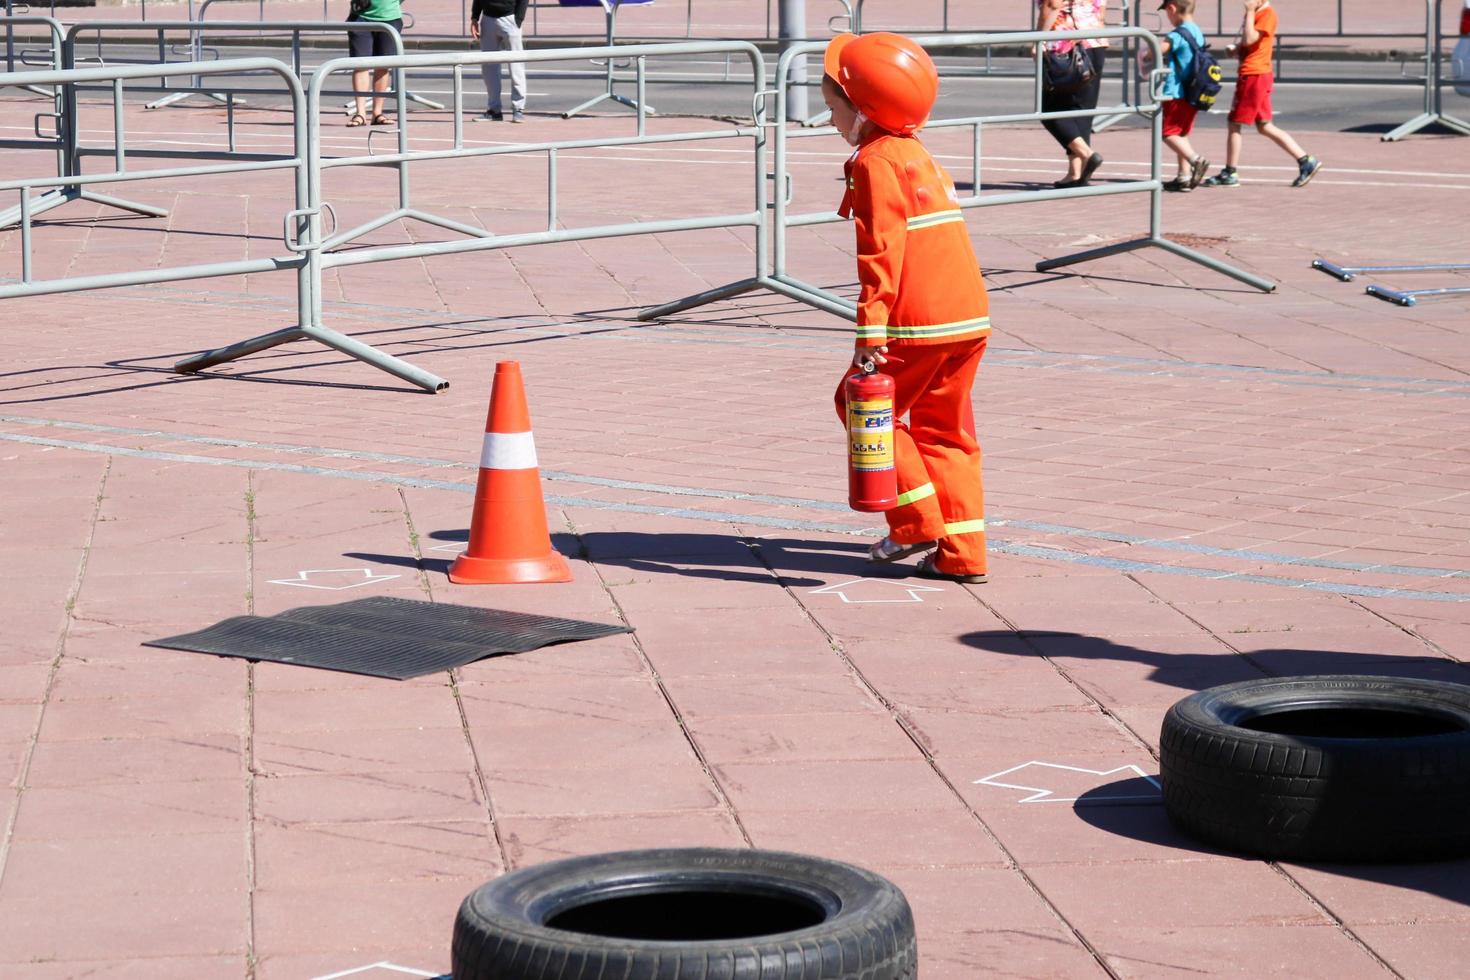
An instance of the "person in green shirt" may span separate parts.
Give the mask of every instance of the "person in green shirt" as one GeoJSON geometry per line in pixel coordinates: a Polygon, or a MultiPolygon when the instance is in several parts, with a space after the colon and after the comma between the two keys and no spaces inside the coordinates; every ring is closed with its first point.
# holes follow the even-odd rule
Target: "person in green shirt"
{"type": "MultiPolygon", "coordinates": [[[[387,93],[390,73],[388,69],[353,71],[353,84],[356,106],[346,125],[350,127],[367,125],[370,119],[366,115],[370,73],[371,74],[372,108],[371,125],[385,125],[390,122],[384,114],[384,98],[381,93],[387,93]]],[[[350,0],[351,4],[348,22],[370,22],[386,24],[401,34],[403,24],[400,0],[350,0]]],[[[348,34],[349,55],[354,58],[391,56],[398,53],[387,32],[349,29],[348,34]]]]}

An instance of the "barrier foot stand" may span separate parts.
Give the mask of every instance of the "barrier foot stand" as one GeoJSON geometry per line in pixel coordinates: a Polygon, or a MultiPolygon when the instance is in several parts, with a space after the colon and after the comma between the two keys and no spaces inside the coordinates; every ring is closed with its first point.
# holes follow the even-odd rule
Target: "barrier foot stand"
{"type": "Polygon", "coordinates": [[[314,325],[302,328],[303,334],[307,337],[357,359],[415,385],[432,394],[445,390],[449,385],[448,381],[341,333],[319,325],[314,325]]]}
{"type": "Polygon", "coordinates": [[[284,329],[192,356],[175,363],[174,370],[178,373],[195,373],[206,368],[231,361],[280,345],[300,340],[313,340],[371,365],[433,393],[447,389],[448,381],[338,332],[322,326],[297,326],[284,329]]]}
{"type": "Polygon", "coordinates": [[[169,213],[167,209],[115,197],[87,190],[81,190],[77,197],[82,200],[149,217],[167,217],[169,213]]]}
{"type": "Polygon", "coordinates": [[[407,99],[418,104],[434,110],[441,110],[445,108],[444,104],[432,100],[413,91],[409,90],[404,93],[407,99]]]}
{"type": "Polygon", "coordinates": [[[1358,270],[1350,270],[1319,258],[1313,260],[1312,267],[1329,275],[1343,282],[1349,282],[1353,280],[1358,270]]]}
{"type": "Polygon", "coordinates": [[[1035,269],[1039,272],[1047,272],[1057,268],[1090,261],[1136,250],[1153,244],[1152,238],[1142,238],[1091,249],[1069,255],[1043,260],[1037,263],[1035,269]]]}
{"type": "MultiPolygon", "coordinates": [[[[29,212],[32,219],[45,212],[65,204],[74,199],[74,195],[63,189],[55,189],[43,193],[33,198],[29,206],[29,212]]],[[[22,219],[20,207],[16,206],[0,212],[0,230],[19,225],[22,219]]]]}
{"type": "MultiPolygon", "coordinates": [[[[29,208],[32,220],[41,214],[76,200],[81,200],[138,214],[147,217],[167,217],[168,210],[111,196],[72,187],[49,191],[34,198],[29,208]]],[[[0,212],[0,230],[17,225],[21,222],[20,208],[16,207],[0,212]]]]}
{"type": "Polygon", "coordinates": [[[1462,135],[1470,135],[1470,124],[1455,117],[1442,113],[1423,113],[1382,136],[1381,141],[1387,142],[1396,141],[1425,129],[1429,126],[1437,123],[1462,135]]]}
{"type": "Polygon", "coordinates": [[[354,228],[336,234],[325,240],[321,247],[324,252],[332,251],[380,228],[404,219],[413,219],[429,225],[457,232],[472,238],[493,238],[495,234],[487,230],[411,208],[399,208],[354,228]]]}
{"type": "Polygon", "coordinates": [[[851,321],[856,319],[855,306],[849,306],[839,297],[821,290],[798,287],[776,278],[767,278],[762,280],[762,285],[774,292],[851,321]]]}
{"type": "Polygon", "coordinates": [[[771,276],[772,280],[808,295],[803,300],[811,298],[818,307],[850,320],[856,320],[857,303],[842,297],[835,293],[799,279],[786,273],[778,273],[771,276]]]}
{"type": "Polygon", "coordinates": [[[1424,296],[1457,295],[1470,294],[1470,287],[1457,287],[1400,291],[1376,284],[1368,286],[1365,290],[1366,294],[1403,306],[1413,306],[1417,304],[1417,297],[1424,296]]]}
{"type": "Polygon", "coordinates": [[[658,306],[644,309],[635,316],[639,320],[655,320],[707,304],[719,301],[760,288],[762,280],[753,277],[724,285],[658,306]]]}
{"type": "Polygon", "coordinates": [[[1274,292],[1277,284],[1234,267],[1164,238],[1150,238],[1132,240],[1038,262],[1034,268],[1039,272],[1046,272],[1069,265],[1077,264],[1128,252],[1151,246],[1160,248],[1207,267],[1265,292],[1274,292]]]}
{"type": "Polygon", "coordinates": [[[39,86],[29,85],[22,85],[22,89],[37,95],[50,98],[54,97],[55,93],[39,86]]]}
{"type": "MultiPolygon", "coordinates": [[[[223,105],[228,105],[231,100],[226,98],[223,94],[210,92],[175,92],[147,104],[145,108],[151,110],[165,107],[195,96],[199,96],[211,99],[223,105]]],[[[246,104],[244,99],[233,99],[236,105],[246,104]]]]}
{"type": "Polygon", "coordinates": [[[1116,113],[1100,117],[1094,120],[1093,131],[1098,132],[1105,130],[1125,120],[1132,118],[1135,115],[1131,113],[1116,113]]]}
{"type": "MultiPolygon", "coordinates": [[[[562,119],[568,119],[604,101],[611,101],[637,111],[640,104],[633,100],[611,92],[603,92],[589,100],[562,113],[562,119]]],[[[657,114],[653,107],[645,103],[641,110],[648,114],[657,114]]]]}
{"type": "Polygon", "coordinates": [[[1412,306],[1416,304],[1416,298],[1412,295],[1375,284],[1366,287],[1365,292],[1369,295],[1402,306],[1412,306]]]}
{"type": "Polygon", "coordinates": [[[1273,293],[1277,287],[1276,283],[1217,260],[1203,253],[1174,242],[1164,237],[1152,239],[1151,244],[1220,273],[1266,293],[1273,293]]]}
{"type": "Polygon", "coordinates": [[[174,368],[176,373],[186,374],[195,372],[283,344],[305,339],[307,334],[299,327],[290,327],[251,339],[191,356],[175,363],[174,368]]]}

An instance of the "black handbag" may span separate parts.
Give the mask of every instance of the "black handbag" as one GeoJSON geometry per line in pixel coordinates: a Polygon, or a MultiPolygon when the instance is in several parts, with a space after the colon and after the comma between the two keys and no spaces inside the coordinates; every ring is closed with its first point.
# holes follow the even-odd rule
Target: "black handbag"
{"type": "MultiPolygon", "coordinates": [[[[1045,51],[1043,55],[1043,87],[1045,91],[1058,94],[1071,94],[1087,88],[1097,76],[1087,49],[1080,43],[1073,43],[1067,52],[1045,51]]],[[[1072,17],[1072,7],[1068,6],[1068,17],[1072,17]]]]}

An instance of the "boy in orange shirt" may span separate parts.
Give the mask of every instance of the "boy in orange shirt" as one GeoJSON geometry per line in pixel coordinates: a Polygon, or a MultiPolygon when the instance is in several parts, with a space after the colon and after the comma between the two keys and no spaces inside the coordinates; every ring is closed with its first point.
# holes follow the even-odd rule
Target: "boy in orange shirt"
{"type": "Polygon", "coordinates": [[[1225,53],[1238,55],[1240,59],[1237,84],[1229,117],[1225,165],[1219,174],[1204,181],[1205,186],[1239,186],[1237,170],[1243,143],[1243,126],[1251,124],[1296,160],[1300,171],[1291,186],[1300,187],[1308,183],[1322,167],[1320,160],[1306,153],[1287,132],[1274,125],[1270,98],[1274,84],[1272,55],[1278,24],[1277,15],[1269,0],[1243,0],[1244,17],[1237,43],[1228,46],[1225,53]]]}
{"type": "MultiPolygon", "coordinates": [[[[884,563],[932,550],[918,565],[919,576],[973,584],[986,582],[987,565],[981,457],[969,394],[989,337],[988,297],[951,179],[914,135],[927,120],[938,91],[938,73],[926,52],[906,36],[882,33],[836,36],[825,51],[822,91],[836,127],[856,149],[846,164],[846,192],[838,213],[855,220],[860,293],[853,365],[880,364],[895,381],[894,444],[899,496],[897,507],[886,512],[889,534],[869,549],[869,561],[884,563]],[[903,357],[884,357],[890,348],[902,348],[903,357]]],[[[839,417],[846,419],[844,385],[839,385],[836,400],[839,417]]]]}

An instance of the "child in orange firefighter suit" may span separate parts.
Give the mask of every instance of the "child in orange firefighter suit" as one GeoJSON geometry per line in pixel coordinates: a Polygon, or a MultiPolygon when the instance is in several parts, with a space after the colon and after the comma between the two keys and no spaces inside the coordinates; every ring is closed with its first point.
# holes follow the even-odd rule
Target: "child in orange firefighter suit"
{"type": "MultiPolygon", "coordinates": [[[[823,92],[835,126],[856,149],[846,164],[846,192],[838,213],[855,220],[860,291],[854,366],[873,361],[895,380],[894,443],[899,505],[885,513],[890,533],[868,551],[872,562],[888,562],[932,550],[919,564],[917,575],[970,583],[984,582],[987,570],[981,455],[975,436],[970,390],[990,332],[987,294],[952,181],[914,135],[927,120],[938,91],[938,74],[927,53],[910,39],[891,33],[836,36],[825,50],[823,92]],[[903,356],[884,357],[891,347],[903,356]]],[[[846,420],[844,388],[838,385],[838,415],[846,420]]]]}

